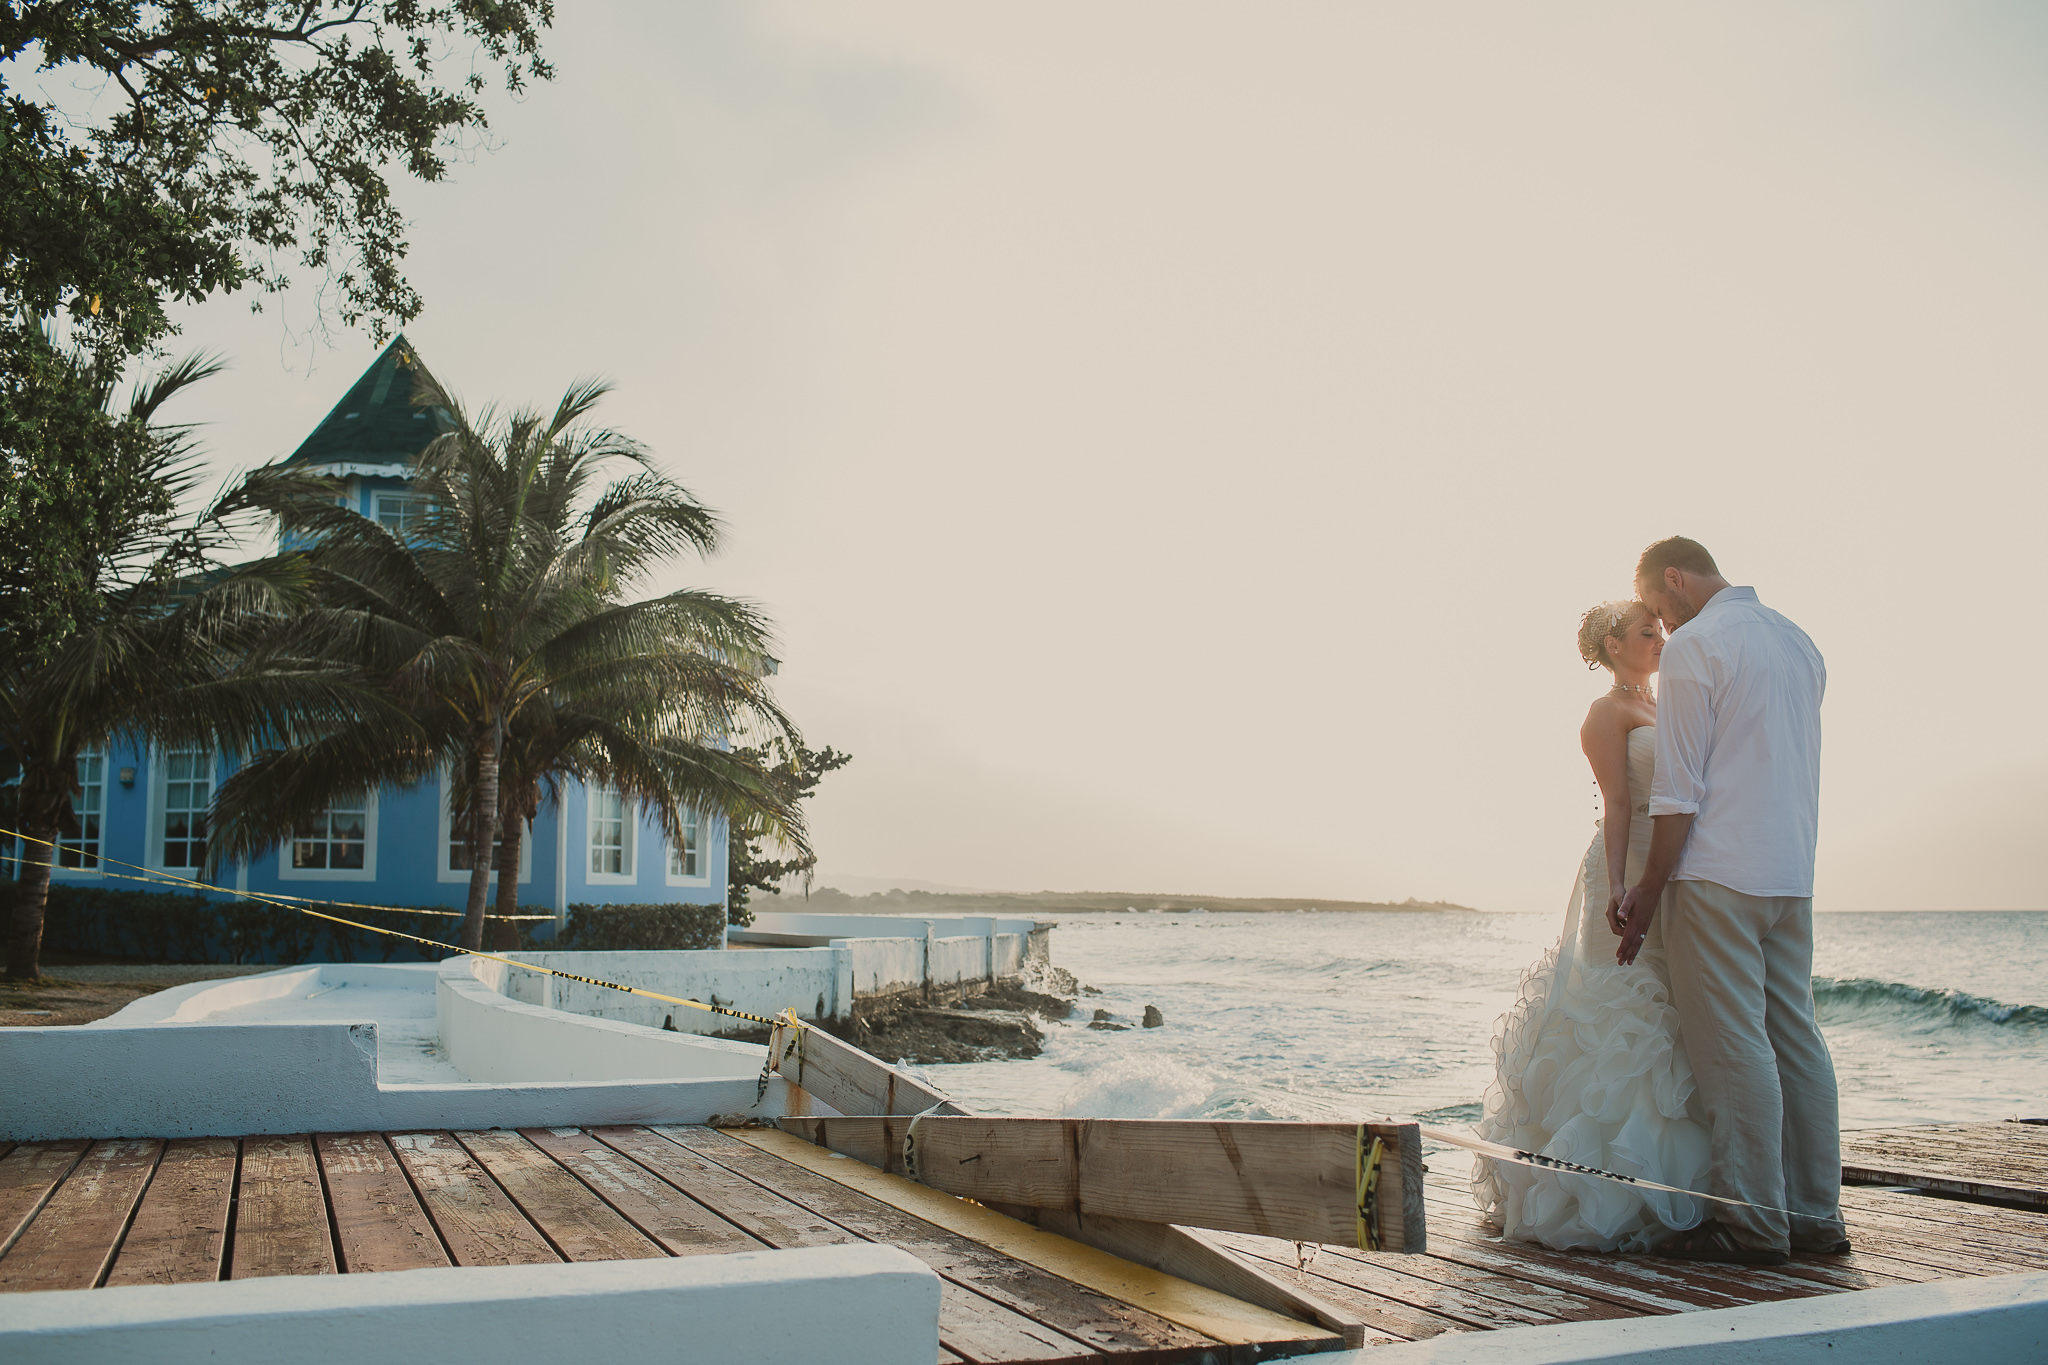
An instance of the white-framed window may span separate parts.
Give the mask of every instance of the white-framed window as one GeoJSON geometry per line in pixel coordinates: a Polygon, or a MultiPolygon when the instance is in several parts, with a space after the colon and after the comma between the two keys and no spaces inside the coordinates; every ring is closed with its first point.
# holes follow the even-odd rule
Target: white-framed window
{"type": "Polygon", "coordinates": [[[369,881],[375,879],[377,846],[377,799],[374,792],[360,797],[338,801],[299,824],[280,856],[280,878],[291,880],[369,881]]]}
{"type": "Polygon", "coordinates": [[[702,846],[700,817],[693,811],[684,811],[682,818],[682,838],[668,848],[667,882],[671,885],[686,884],[703,884],[707,881],[702,846]]]}
{"type": "Polygon", "coordinates": [[[603,787],[589,788],[588,849],[588,881],[628,884],[636,882],[634,810],[620,793],[603,787]]]}
{"type": "Polygon", "coordinates": [[[191,874],[204,866],[210,830],[210,813],[216,768],[214,752],[205,748],[178,748],[155,751],[151,787],[152,814],[148,823],[150,846],[146,859],[162,871],[191,874]]]}
{"type": "Polygon", "coordinates": [[[423,495],[393,492],[378,492],[373,495],[374,519],[397,538],[406,539],[418,533],[432,507],[431,499],[423,495]]]}
{"type": "MultiPolygon", "coordinates": [[[[444,766],[440,776],[441,792],[439,830],[440,859],[437,868],[437,880],[448,883],[467,883],[470,878],[470,861],[467,841],[456,828],[452,807],[452,775],[444,766]]],[[[521,842],[518,881],[529,884],[532,880],[533,832],[530,828],[521,842]]],[[[502,847],[502,837],[494,843],[494,864],[502,847]]]]}
{"type": "Polygon", "coordinates": [[[78,833],[74,835],[59,834],[55,873],[99,875],[100,869],[106,800],[107,752],[103,745],[81,750],[76,760],[78,789],[73,794],[73,809],[78,822],[78,833]]]}

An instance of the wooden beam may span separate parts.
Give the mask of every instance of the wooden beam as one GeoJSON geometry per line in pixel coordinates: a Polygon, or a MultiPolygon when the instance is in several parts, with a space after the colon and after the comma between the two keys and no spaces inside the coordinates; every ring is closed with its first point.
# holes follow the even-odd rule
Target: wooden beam
{"type": "Polygon", "coordinates": [[[1367,1326],[1353,1314],[1236,1256],[1195,1229],[1047,1209],[1036,1212],[1037,1227],[1281,1314],[1317,1324],[1338,1333],[1347,1349],[1364,1347],[1367,1326]]]}
{"type": "Polygon", "coordinates": [[[814,1026],[806,1026],[776,1060],[777,1071],[788,1080],[837,1111],[850,1114],[914,1115],[936,1108],[939,1114],[959,1115],[965,1113],[949,1097],[814,1026]]]}
{"type": "MultiPolygon", "coordinates": [[[[881,1173],[860,1162],[838,1158],[791,1135],[767,1129],[731,1130],[731,1137],[1014,1258],[1223,1342],[1226,1346],[1288,1344],[1284,1351],[1265,1351],[1259,1358],[1302,1351],[1335,1349],[1336,1342],[1327,1330],[1067,1239],[927,1187],[881,1173]]],[[[1228,1359],[1244,1359],[1234,1351],[1228,1359]]]]}
{"type": "MultiPolygon", "coordinates": [[[[1357,1244],[1355,1191],[1358,1126],[1322,1123],[949,1117],[936,1115],[918,1120],[915,1170],[905,1164],[909,1117],[784,1118],[778,1126],[812,1142],[949,1193],[987,1204],[1013,1205],[1157,1225],[1178,1224],[1320,1243],[1357,1244]]],[[[1366,1124],[1367,1137],[1384,1142],[1378,1197],[1380,1250],[1413,1253],[1426,1249],[1420,1132],[1413,1123],[1366,1124]]]]}

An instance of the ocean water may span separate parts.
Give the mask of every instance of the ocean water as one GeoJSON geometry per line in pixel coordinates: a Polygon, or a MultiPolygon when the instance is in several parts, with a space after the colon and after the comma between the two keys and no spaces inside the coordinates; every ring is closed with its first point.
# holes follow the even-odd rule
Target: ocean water
{"type": "MultiPolygon", "coordinates": [[[[1052,936],[1052,960],[1101,993],[1082,997],[1073,1020],[1047,1026],[1047,1051],[1032,1060],[929,1067],[930,1078],[973,1110],[995,1114],[1341,1120],[1395,1112],[1449,1125],[1471,1121],[1491,1074],[1491,1027],[1512,1000],[1521,972],[1556,938],[1562,917],[1446,912],[1226,914],[1133,913],[1064,916],[1052,936]],[[1108,1009],[1129,1031],[1093,1031],[1085,1025],[1094,1008],[1108,1009]],[[1136,1027],[1147,1003],[1163,1011],[1164,1028],[1136,1027]]],[[[1816,916],[1816,1001],[1840,1080],[1844,1127],[2048,1116],[2048,912],[1822,913],[1816,916]]]]}

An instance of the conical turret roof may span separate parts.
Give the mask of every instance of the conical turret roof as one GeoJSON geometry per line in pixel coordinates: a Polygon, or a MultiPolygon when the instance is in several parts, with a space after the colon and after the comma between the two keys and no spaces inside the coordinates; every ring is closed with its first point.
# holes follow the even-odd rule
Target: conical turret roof
{"type": "Polygon", "coordinates": [[[415,385],[428,374],[411,345],[401,333],[394,339],[287,460],[288,464],[310,465],[337,473],[402,474],[433,438],[449,428],[446,415],[441,409],[414,406],[415,385]]]}

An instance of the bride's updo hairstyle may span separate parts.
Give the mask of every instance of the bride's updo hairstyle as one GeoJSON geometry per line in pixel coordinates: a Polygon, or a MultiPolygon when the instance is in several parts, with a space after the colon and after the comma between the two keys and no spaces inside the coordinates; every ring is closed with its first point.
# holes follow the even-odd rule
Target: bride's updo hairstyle
{"type": "Polygon", "coordinates": [[[1612,672],[1613,664],[1604,647],[1606,640],[1623,635],[1646,609],[1644,602],[1631,599],[1620,599],[1600,603],[1586,611],[1582,617],[1578,635],[1579,649],[1590,670],[1605,666],[1612,672]]]}

